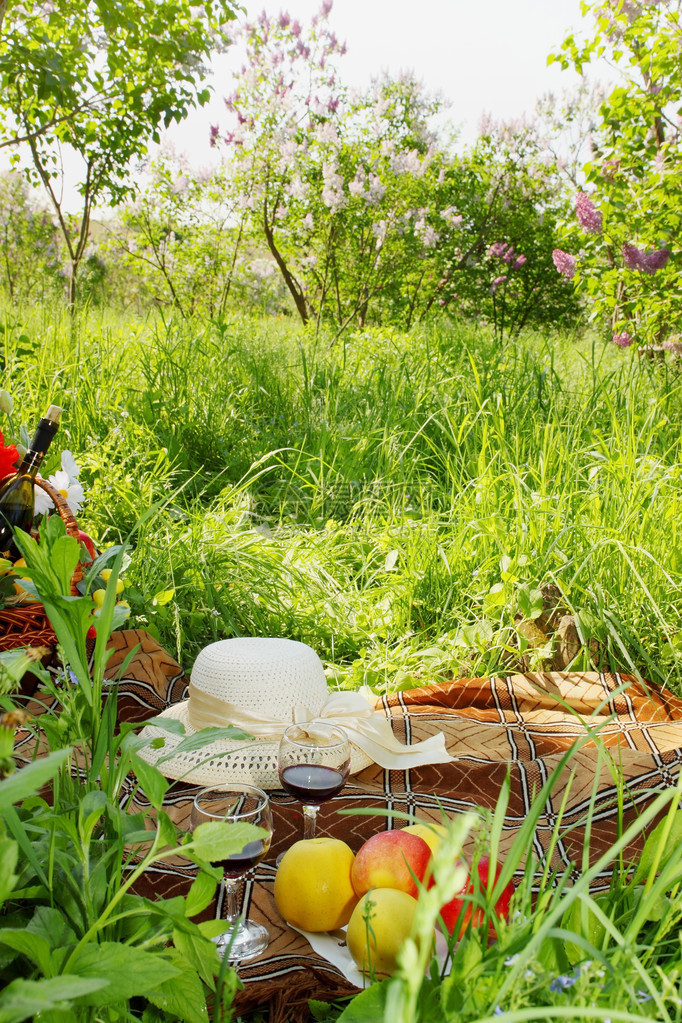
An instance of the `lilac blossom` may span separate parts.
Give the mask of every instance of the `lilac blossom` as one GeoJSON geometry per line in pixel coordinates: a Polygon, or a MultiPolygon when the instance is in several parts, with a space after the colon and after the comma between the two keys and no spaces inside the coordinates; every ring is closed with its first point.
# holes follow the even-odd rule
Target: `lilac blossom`
{"type": "Polygon", "coordinates": [[[370,205],[377,205],[384,197],[386,190],[385,186],[376,174],[370,174],[368,188],[365,197],[367,201],[370,205]]]}
{"type": "Polygon", "coordinates": [[[644,253],[633,244],[625,242],[623,243],[622,252],[624,265],[627,269],[638,270],[643,269],[643,265],[644,253]]]}
{"type": "Polygon", "coordinates": [[[633,344],[634,340],[628,332],[624,330],[618,334],[614,334],[612,338],[613,343],[620,347],[629,347],[633,344]]]}
{"type": "Polygon", "coordinates": [[[600,234],[602,230],[602,221],[603,219],[601,211],[597,209],[592,200],[585,192],[577,191],[575,203],[577,219],[581,227],[589,233],[600,234]]]}
{"type": "Polygon", "coordinates": [[[560,275],[564,276],[568,280],[572,280],[575,275],[577,266],[577,258],[571,254],[565,252],[559,249],[555,249],[552,253],[552,258],[555,266],[560,275]]]}
{"type": "Polygon", "coordinates": [[[667,248],[662,248],[649,253],[645,253],[633,244],[625,242],[623,245],[622,251],[624,264],[627,269],[638,270],[653,275],[656,271],[664,268],[671,254],[667,248]]]}
{"type": "Polygon", "coordinates": [[[662,342],[662,348],[670,351],[678,356],[682,356],[682,341],[678,338],[672,338],[662,342]]]}
{"type": "Polygon", "coordinates": [[[504,253],[506,249],[506,243],[499,241],[490,246],[489,255],[499,258],[503,258],[504,253]]]}
{"type": "Polygon", "coordinates": [[[656,273],[656,271],[665,267],[671,254],[667,248],[663,248],[647,254],[644,258],[645,266],[645,271],[650,274],[656,273]]]}
{"type": "Polygon", "coordinates": [[[463,215],[459,214],[454,206],[450,206],[440,212],[441,218],[455,228],[460,227],[464,219],[463,215]]]}
{"type": "Polygon", "coordinates": [[[512,265],[512,269],[520,269],[527,261],[527,257],[520,253],[512,265]]]}
{"type": "Polygon", "coordinates": [[[494,279],[492,283],[492,290],[493,294],[500,286],[507,281],[507,275],[501,275],[494,279]]]}
{"type": "Polygon", "coordinates": [[[295,199],[300,201],[305,199],[308,193],[308,185],[301,179],[300,175],[297,175],[292,179],[289,191],[290,196],[295,199]]]}
{"type": "Polygon", "coordinates": [[[358,168],[354,178],[348,183],[348,191],[352,196],[357,197],[364,195],[365,189],[364,173],[362,172],[361,168],[358,168]]]}

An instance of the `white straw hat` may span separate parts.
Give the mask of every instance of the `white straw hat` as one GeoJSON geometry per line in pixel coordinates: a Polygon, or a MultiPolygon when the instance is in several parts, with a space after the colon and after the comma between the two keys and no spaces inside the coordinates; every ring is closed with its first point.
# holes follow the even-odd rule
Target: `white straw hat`
{"type": "MultiPolygon", "coordinates": [[[[167,777],[201,785],[226,784],[238,781],[268,789],[280,788],[277,766],[279,740],[284,729],[295,720],[312,720],[318,716],[329,695],[322,662],[314,650],[306,644],[283,638],[248,638],[222,640],[209,645],[200,652],[192,669],[188,699],[168,708],[157,718],[178,721],[184,725],[184,735],[166,731],[158,725],[147,725],[140,734],[149,741],[163,739],[163,745],[156,748],[147,745],[137,752],[149,764],[158,764],[159,770],[167,777]],[[256,736],[253,740],[217,739],[196,750],[184,751],[166,759],[184,739],[207,727],[223,727],[231,723],[256,736]]],[[[351,745],[351,774],[372,764],[372,758],[356,746],[351,745]]]]}
{"type": "Polygon", "coordinates": [[[306,644],[282,638],[235,638],[214,643],[200,651],[191,674],[188,699],[165,710],[154,722],[166,721],[171,728],[179,721],[184,727],[184,734],[166,730],[160,723],[148,724],[139,735],[147,743],[136,752],[147,762],[157,766],[165,776],[201,785],[248,783],[267,789],[280,788],[277,759],[280,738],[288,725],[319,720],[342,727],[351,741],[351,773],[356,773],[374,762],[388,770],[403,770],[428,764],[449,762],[455,758],[447,752],[442,732],[407,747],[396,738],[385,715],[375,709],[375,697],[358,692],[328,692],[323,666],[316,652],[306,644]],[[217,738],[206,732],[205,741],[199,742],[201,730],[234,726],[255,737],[251,739],[217,738]]]}

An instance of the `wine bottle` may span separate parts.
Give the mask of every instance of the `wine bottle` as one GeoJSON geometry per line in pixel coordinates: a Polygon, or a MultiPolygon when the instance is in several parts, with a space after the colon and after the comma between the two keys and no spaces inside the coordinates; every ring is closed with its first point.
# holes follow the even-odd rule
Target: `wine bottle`
{"type": "Polygon", "coordinates": [[[34,514],[34,481],[39,467],[58,428],[58,424],[62,409],[52,404],[44,416],[40,421],[30,446],[15,473],[6,478],[0,485],[0,556],[14,562],[21,554],[13,541],[13,530],[17,528],[27,532],[31,530],[34,514]]]}

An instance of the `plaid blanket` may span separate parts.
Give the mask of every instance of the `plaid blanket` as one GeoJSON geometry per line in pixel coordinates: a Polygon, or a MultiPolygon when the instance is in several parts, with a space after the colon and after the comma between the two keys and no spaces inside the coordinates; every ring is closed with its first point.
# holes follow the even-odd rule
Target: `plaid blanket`
{"type": "MultiPolygon", "coordinates": [[[[618,673],[551,673],[492,678],[458,679],[383,697],[382,706],[398,739],[408,744],[442,731],[455,762],[404,771],[386,771],[374,765],[352,777],[340,795],[321,808],[317,831],[341,838],[356,850],[373,833],[405,823],[385,815],[339,816],[337,810],[359,808],[405,812],[426,820],[441,821],[441,809],[451,816],[475,808],[493,809],[508,772],[511,779],[511,794],[506,813],[501,851],[503,857],[543,785],[571,746],[578,745],[542,806],[532,850],[538,859],[546,854],[562,803],[561,838],[552,851],[553,865],[561,868],[582,861],[586,810],[594,804],[589,845],[593,861],[611,845],[618,833],[618,774],[625,792],[621,826],[628,827],[656,791],[675,784],[682,760],[682,699],[618,673]]],[[[276,855],[303,835],[301,805],[282,792],[273,792],[274,838],[269,857],[254,870],[243,885],[243,908],[267,926],[272,940],[263,956],[238,968],[244,987],[234,1004],[237,1014],[267,1004],[271,1023],[308,1020],[308,998],[331,1000],[357,991],[331,964],[314,953],[307,941],[283,922],[272,900],[276,855]]],[[[113,679],[131,647],[140,646],[119,685],[119,719],[142,722],[185,696],[187,679],[179,665],[147,633],[130,630],[113,634],[108,673],[113,679]]],[[[179,860],[150,871],[145,881],[145,894],[169,896],[185,892],[196,870],[179,860]]],[[[177,782],[168,792],[167,810],[180,827],[187,827],[194,788],[177,782]]],[[[17,735],[17,758],[29,759],[35,742],[27,731],[17,735]]],[[[44,697],[34,696],[28,709],[38,714],[46,706],[44,697]]],[[[205,916],[224,914],[220,893],[205,916]]],[[[138,809],[145,807],[144,794],[137,792],[138,809]]],[[[637,842],[626,852],[636,856],[637,842]]]]}

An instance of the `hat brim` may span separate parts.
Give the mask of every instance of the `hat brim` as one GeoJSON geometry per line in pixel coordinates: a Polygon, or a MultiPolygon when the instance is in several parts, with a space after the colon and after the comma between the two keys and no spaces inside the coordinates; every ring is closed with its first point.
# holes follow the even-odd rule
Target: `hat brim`
{"type": "MultiPolygon", "coordinates": [[[[256,738],[249,740],[220,739],[209,742],[199,750],[182,751],[176,756],[170,755],[187,736],[199,734],[190,724],[188,716],[189,699],[165,709],[156,719],[168,719],[181,722],[185,730],[184,735],[169,731],[156,724],[145,726],[139,734],[149,743],[136,751],[141,758],[158,769],[167,778],[204,786],[240,783],[251,784],[266,790],[281,789],[277,766],[279,738],[256,738]],[[163,744],[153,748],[150,742],[163,738],[163,744]]],[[[372,759],[351,742],[351,760],[350,773],[355,774],[372,764],[372,759]]]]}

